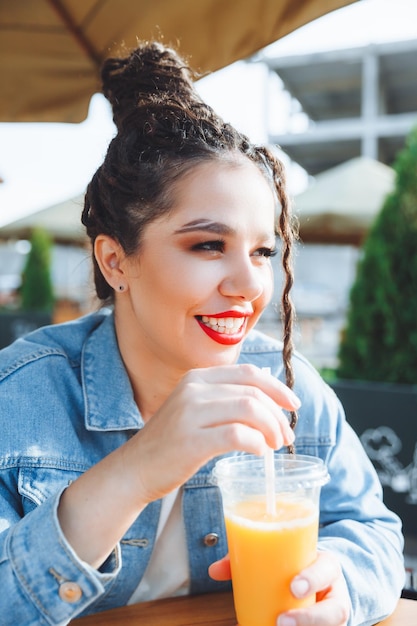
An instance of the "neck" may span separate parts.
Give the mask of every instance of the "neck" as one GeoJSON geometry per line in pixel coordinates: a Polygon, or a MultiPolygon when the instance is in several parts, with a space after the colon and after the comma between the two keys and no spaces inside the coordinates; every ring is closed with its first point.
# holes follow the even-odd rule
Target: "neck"
{"type": "Polygon", "coordinates": [[[132,386],[135,400],[144,421],[148,421],[167,399],[186,372],[172,368],[150,351],[138,335],[129,332],[129,325],[125,323],[125,319],[121,324],[119,318],[115,313],[115,325],[118,344],[121,356],[132,386]]]}

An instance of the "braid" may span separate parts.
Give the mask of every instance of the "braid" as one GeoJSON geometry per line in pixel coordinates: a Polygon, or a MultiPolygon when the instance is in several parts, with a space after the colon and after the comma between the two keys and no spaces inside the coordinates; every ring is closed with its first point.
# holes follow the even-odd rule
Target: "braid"
{"type": "MultiPolygon", "coordinates": [[[[294,236],[288,216],[288,200],[281,204],[281,212],[279,220],[283,246],[282,251],[282,263],[285,279],[282,294],[283,343],[283,359],[287,385],[292,389],[294,385],[294,374],[292,365],[293,343],[293,328],[295,315],[294,308],[290,293],[294,280],[292,264],[292,247],[294,236]]],[[[291,412],[290,426],[294,430],[298,420],[297,413],[294,411],[291,412]]],[[[293,454],[295,450],[292,444],[288,449],[293,454]]]]}
{"type": "MultiPolygon", "coordinates": [[[[291,206],[285,186],[285,173],[283,165],[267,148],[261,146],[259,150],[271,167],[274,184],[281,207],[278,223],[278,228],[282,243],[282,265],[285,277],[281,297],[281,316],[283,324],[283,361],[286,383],[289,388],[293,388],[295,380],[292,364],[293,344],[293,330],[295,315],[294,306],[290,294],[294,282],[293,267],[293,245],[297,235],[293,216],[291,212],[291,206]]],[[[294,429],[298,420],[297,412],[291,412],[290,427],[294,429]]],[[[292,445],[288,447],[289,453],[294,453],[296,448],[292,445]]]]}

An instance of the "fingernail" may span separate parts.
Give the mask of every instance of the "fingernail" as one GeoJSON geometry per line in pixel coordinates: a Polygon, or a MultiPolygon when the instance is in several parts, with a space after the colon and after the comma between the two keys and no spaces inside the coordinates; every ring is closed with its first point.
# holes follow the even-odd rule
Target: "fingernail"
{"type": "Polygon", "coordinates": [[[279,617],[277,622],[277,626],[296,626],[296,620],[292,617],[283,615],[279,617]]]}
{"type": "Polygon", "coordinates": [[[289,429],[287,433],[287,436],[289,443],[293,443],[295,439],[295,434],[293,430],[291,429],[289,429]]]}
{"type": "Polygon", "coordinates": [[[300,408],[301,406],[301,402],[300,400],[291,389],[290,391],[290,399],[292,402],[296,410],[300,408]]]}
{"type": "Polygon", "coordinates": [[[307,580],[302,578],[295,578],[291,583],[291,590],[294,595],[299,598],[301,598],[308,594],[310,588],[309,584],[307,580]]]}

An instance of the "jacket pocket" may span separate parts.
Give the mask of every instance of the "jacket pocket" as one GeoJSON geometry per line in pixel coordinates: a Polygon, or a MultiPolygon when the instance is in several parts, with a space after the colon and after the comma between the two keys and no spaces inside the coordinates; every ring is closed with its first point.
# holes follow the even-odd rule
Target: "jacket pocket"
{"type": "Polygon", "coordinates": [[[83,473],[79,471],[51,468],[29,467],[20,470],[18,480],[18,491],[22,498],[22,503],[25,514],[32,510],[60,491],[61,491],[80,476],[83,473]]]}

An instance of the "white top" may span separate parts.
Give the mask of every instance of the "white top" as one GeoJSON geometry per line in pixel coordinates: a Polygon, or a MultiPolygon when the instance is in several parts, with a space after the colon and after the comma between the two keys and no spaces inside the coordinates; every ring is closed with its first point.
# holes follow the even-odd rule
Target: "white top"
{"type": "Polygon", "coordinates": [[[134,604],[139,602],[174,596],[185,595],[189,592],[189,571],[187,554],[185,530],[181,513],[182,492],[178,488],[163,498],[155,543],[151,557],[142,579],[127,604],[134,604]]]}

